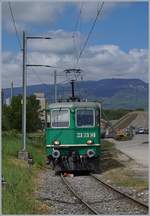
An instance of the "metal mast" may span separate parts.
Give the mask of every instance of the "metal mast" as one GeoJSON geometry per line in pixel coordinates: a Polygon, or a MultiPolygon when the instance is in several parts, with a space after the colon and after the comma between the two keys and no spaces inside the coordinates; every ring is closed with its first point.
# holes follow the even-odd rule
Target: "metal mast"
{"type": "Polygon", "coordinates": [[[22,86],[23,90],[22,95],[23,93],[22,100],[22,148],[18,153],[18,158],[24,160],[28,160],[28,152],[26,150],[26,94],[27,78],[27,72],[26,68],[27,56],[26,52],[27,47],[26,43],[27,41],[26,34],[23,30],[23,50],[22,48],[23,54],[23,65],[22,82],[22,86]]]}
{"type": "Polygon", "coordinates": [[[25,160],[28,160],[28,152],[26,150],[26,101],[27,103],[26,99],[27,93],[26,95],[27,81],[27,66],[37,66],[52,67],[48,65],[27,65],[27,40],[30,39],[53,39],[50,37],[45,37],[41,36],[35,37],[30,37],[26,36],[26,34],[23,30],[23,77],[22,82],[23,90],[22,107],[22,146],[23,146],[21,151],[19,151],[18,156],[18,158],[25,160]]]}
{"type": "Polygon", "coordinates": [[[23,112],[22,119],[22,128],[23,138],[22,136],[23,142],[23,151],[26,151],[26,94],[27,78],[27,74],[26,65],[27,61],[26,50],[27,46],[26,45],[26,35],[24,31],[23,32],[23,84],[22,82],[23,88],[23,103],[22,110],[23,108],[22,114],[23,112]]]}

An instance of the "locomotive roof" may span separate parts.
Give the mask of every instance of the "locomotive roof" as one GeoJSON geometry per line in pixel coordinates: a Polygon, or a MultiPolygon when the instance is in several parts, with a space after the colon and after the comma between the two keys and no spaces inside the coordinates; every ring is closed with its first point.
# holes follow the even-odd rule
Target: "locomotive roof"
{"type": "Polygon", "coordinates": [[[80,108],[84,107],[93,108],[98,108],[100,107],[100,103],[96,102],[61,102],[57,103],[53,103],[48,106],[48,109],[59,108],[78,108],[82,107],[80,108]]]}

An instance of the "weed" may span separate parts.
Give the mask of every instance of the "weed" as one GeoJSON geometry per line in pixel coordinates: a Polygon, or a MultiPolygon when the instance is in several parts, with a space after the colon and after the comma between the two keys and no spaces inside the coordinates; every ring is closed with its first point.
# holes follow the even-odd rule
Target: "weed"
{"type": "Polygon", "coordinates": [[[26,161],[22,161],[17,158],[18,152],[21,148],[21,135],[13,131],[10,132],[3,133],[2,141],[2,173],[6,181],[6,186],[2,190],[2,210],[3,214],[29,214],[40,213],[39,209],[40,203],[37,204],[37,202],[33,195],[36,186],[34,183],[40,167],[41,169],[45,162],[45,154],[44,147],[43,143],[38,143],[38,139],[36,141],[38,148],[31,143],[29,139],[27,139],[27,148],[28,152],[32,155],[34,161],[34,165],[30,169],[26,161]]]}

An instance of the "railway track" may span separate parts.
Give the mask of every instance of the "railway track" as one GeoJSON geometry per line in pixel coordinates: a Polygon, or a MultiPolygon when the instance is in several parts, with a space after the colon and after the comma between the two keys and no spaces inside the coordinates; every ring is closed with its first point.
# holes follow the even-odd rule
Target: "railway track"
{"type": "Polygon", "coordinates": [[[82,203],[90,210],[92,214],[98,215],[99,213],[93,208],[92,207],[91,205],[90,205],[83,199],[81,197],[74,189],[71,185],[62,174],[61,177],[61,178],[64,183],[67,187],[73,194],[73,195],[79,199],[81,203],[82,203]]]}
{"type": "MultiPolygon", "coordinates": [[[[112,208],[112,210],[110,209],[111,214],[114,214],[114,212],[111,212],[115,209],[114,208],[110,206],[116,206],[113,202],[115,202],[118,206],[117,205],[118,211],[120,214],[119,209],[120,208],[122,208],[122,206],[126,206],[125,210],[127,214],[128,213],[128,209],[133,207],[133,210],[135,207],[135,213],[138,212],[141,214],[141,213],[145,213],[144,214],[148,212],[148,205],[145,204],[129,196],[107,184],[101,180],[95,175],[94,174],[90,174],[90,178],[88,180],[92,180],[93,178],[94,182],[98,183],[97,188],[97,190],[99,186],[102,188],[101,191],[97,194],[101,195],[101,192],[105,194],[105,191],[109,191],[108,194],[111,194],[111,197],[112,198],[107,199],[108,196],[110,196],[110,195],[104,195],[104,198],[102,197],[94,199],[89,198],[88,199],[86,195],[84,195],[85,190],[83,189],[80,191],[77,189],[75,184],[77,183],[77,185],[81,183],[79,180],[80,183],[76,182],[76,180],[77,179],[73,178],[73,187],[69,180],[62,175],[61,174],[61,178],[63,182],[67,187],[80,202],[90,210],[91,214],[99,215],[100,214],[105,214],[109,213],[107,211],[108,206],[107,208],[106,206],[104,210],[103,205],[104,207],[105,203],[109,203],[109,209],[110,208],[112,208]],[[127,202],[127,206],[126,204],[127,202]]],[[[95,186],[93,185],[92,187],[91,182],[89,186],[88,184],[89,189],[93,189],[91,188],[95,186]]],[[[84,182],[84,179],[81,180],[84,182]]],[[[88,189],[86,185],[87,191],[88,189]]],[[[94,193],[92,194],[96,196],[94,193]]],[[[83,185],[83,184],[84,183],[80,184],[83,185]]],[[[90,195],[90,190],[89,193],[90,195]]]]}
{"type": "Polygon", "coordinates": [[[90,174],[90,176],[100,183],[104,185],[104,186],[117,193],[121,195],[125,198],[132,201],[133,202],[142,207],[146,209],[144,210],[147,210],[148,212],[149,206],[142,202],[130,196],[115,188],[109,184],[108,184],[100,179],[95,175],[94,174],[90,174]]]}

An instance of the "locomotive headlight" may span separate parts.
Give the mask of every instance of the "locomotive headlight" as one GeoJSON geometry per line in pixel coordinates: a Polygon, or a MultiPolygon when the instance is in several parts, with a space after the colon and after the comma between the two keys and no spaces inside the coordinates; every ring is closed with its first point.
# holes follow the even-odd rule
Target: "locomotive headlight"
{"type": "Polygon", "coordinates": [[[54,143],[54,145],[60,145],[60,141],[58,140],[56,140],[52,143],[54,143]]]}
{"type": "Polygon", "coordinates": [[[91,140],[89,140],[88,139],[87,144],[93,144],[93,141],[91,140]]]}

